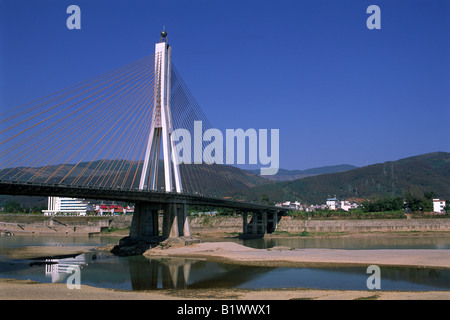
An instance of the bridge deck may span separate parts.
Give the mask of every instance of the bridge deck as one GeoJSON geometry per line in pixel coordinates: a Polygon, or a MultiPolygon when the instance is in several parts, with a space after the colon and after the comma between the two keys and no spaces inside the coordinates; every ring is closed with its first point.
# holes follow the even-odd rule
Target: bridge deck
{"type": "Polygon", "coordinates": [[[216,207],[223,207],[246,211],[286,211],[286,209],[279,207],[247,202],[243,202],[226,199],[195,194],[146,190],[98,187],[82,186],[75,186],[59,184],[54,184],[32,183],[12,181],[0,181],[0,194],[9,195],[49,196],[54,196],[80,198],[90,199],[109,200],[132,202],[171,203],[185,203],[189,205],[202,205],[216,207]]]}

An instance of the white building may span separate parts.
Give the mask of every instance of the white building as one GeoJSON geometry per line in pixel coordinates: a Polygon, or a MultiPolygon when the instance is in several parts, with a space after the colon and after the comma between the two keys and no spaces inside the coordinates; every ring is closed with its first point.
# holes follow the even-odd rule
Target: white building
{"type": "Polygon", "coordinates": [[[301,208],[301,203],[298,201],[293,202],[289,201],[285,201],[284,203],[279,203],[275,204],[276,206],[298,210],[301,208]]]}
{"type": "Polygon", "coordinates": [[[339,203],[337,199],[335,198],[328,198],[326,202],[326,206],[327,206],[329,210],[337,210],[339,207],[339,203]]]}
{"type": "Polygon", "coordinates": [[[350,201],[340,201],[340,209],[347,211],[351,210],[349,209],[354,209],[358,208],[358,204],[354,203],[350,203],[350,201]]]}
{"type": "Polygon", "coordinates": [[[437,199],[433,199],[433,211],[437,213],[444,213],[444,209],[446,205],[446,201],[444,200],[437,199]]]}
{"type": "Polygon", "coordinates": [[[351,203],[348,201],[341,201],[340,208],[346,211],[350,211],[348,210],[352,208],[352,207],[351,203]]]}
{"type": "Polygon", "coordinates": [[[63,197],[48,197],[48,209],[43,211],[44,215],[67,214],[86,215],[87,209],[87,203],[82,199],[63,197]]]}

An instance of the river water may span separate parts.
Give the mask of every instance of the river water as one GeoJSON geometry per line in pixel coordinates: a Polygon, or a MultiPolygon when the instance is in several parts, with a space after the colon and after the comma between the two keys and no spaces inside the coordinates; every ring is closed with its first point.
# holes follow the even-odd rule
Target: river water
{"type": "MultiPolygon", "coordinates": [[[[249,289],[272,288],[306,288],[352,290],[367,290],[367,267],[294,268],[290,267],[253,267],[219,263],[202,260],[177,258],[150,259],[142,256],[120,257],[104,252],[91,252],[63,259],[50,260],[46,259],[36,260],[13,260],[1,255],[1,249],[28,246],[58,245],[73,246],[87,245],[100,246],[117,242],[118,238],[100,237],[63,237],[0,236],[0,278],[29,279],[43,283],[58,282],[68,282],[76,267],[79,272],[79,283],[99,287],[126,290],[140,290],[214,288],[242,288],[249,289]]],[[[450,237],[426,236],[428,237],[372,237],[350,238],[288,238],[243,240],[232,238],[215,240],[220,241],[233,241],[254,248],[269,248],[275,246],[288,246],[294,248],[366,249],[450,249],[450,237]]],[[[381,290],[406,290],[411,291],[450,290],[450,269],[389,267],[382,267],[380,277],[381,290]]]]}

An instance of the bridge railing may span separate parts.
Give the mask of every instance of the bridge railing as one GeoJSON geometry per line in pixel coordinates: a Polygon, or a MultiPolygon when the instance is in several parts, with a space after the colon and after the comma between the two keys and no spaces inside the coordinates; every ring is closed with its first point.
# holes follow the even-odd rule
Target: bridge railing
{"type": "Polygon", "coordinates": [[[0,183],[4,184],[21,185],[25,185],[47,187],[51,187],[68,188],[75,189],[92,190],[92,189],[108,191],[138,192],[146,193],[161,194],[185,195],[191,197],[201,197],[214,198],[223,200],[224,199],[216,195],[205,195],[196,193],[182,192],[178,192],[172,191],[172,192],[156,190],[149,190],[134,188],[126,188],[120,187],[114,188],[102,186],[94,186],[96,187],[88,186],[77,185],[59,184],[46,183],[36,182],[22,181],[8,180],[0,180],[0,183]]]}
{"type": "Polygon", "coordinates": [[[205,195],[196,193],[180,192],[182,193],[153,190],[148,190],[128,188],[113,188],[101,186],[96,187],[88,186],[44,183],[24,181],[4,180],[0,180],[0,184],[4,189],[4,185],[11,185],[22,186],[26,185],[32,187],[40,187],[44,188],[49,187],[53,188],[70,189],[83,190],[87,191],[96,190],[100,190],[104,193],[121,191],[120,192],[136,194],[136,193],[143,194],[152,194],[161,195],[167,197],[179,198],[187,200],[197,199],[200,202],[208,202],[212,203],[216,202],[222,204],[227,203],[236,205],[238,203],[245,207],[246,204],[262,208],[283,210],[283,208],[274,206],[266,205],[257,202],[239,201],[228,199],[213,195],[205,195]]]}

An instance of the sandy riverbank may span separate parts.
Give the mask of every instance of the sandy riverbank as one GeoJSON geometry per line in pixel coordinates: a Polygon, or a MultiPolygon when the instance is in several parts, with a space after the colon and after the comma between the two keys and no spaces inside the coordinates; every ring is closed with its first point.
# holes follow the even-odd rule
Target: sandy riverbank
{"type": "Polygon", "coordinates": [[[76,255],[84,253],[95,250],[96,246],[26,246],[22,247],[0,248],[0,255],[9,259],[32,259],[45,258],[58,257],[72,255],[76,255]]]}
{"type": "Polygon", "coordinates": [[[380,250],[354,250],[332,249],[292,249],[288,247],[275,247],[268,249],[257,249],[251,248],[232,242],[206,242],[183,247],[178,247],[163,249],[156,247],[145,252],[144,255],[149,256],[173,256],[191,258],[196,258],[217,259],[227,262],[251,265],[278,266],[320,266],[343,265],[349,266],[360,265],[367,266],[373,264],[381,266],[406,266],[425,267],[450,268],[450,250],[413,249],[391,250],[386,249],[380,250]]]}
{"type": "Polygon", "coordinates": [[[68,289],[65,283],[39,283],[28,280],[0,279],[0,300],[186,300],[291,300],[353,300],[357,299],[388,300],[450,300],[450,292],[442,291],[413,292],[403,291],[364,291],[342,290],[280,289],[264,289],[258,290],[236,289],[213,289],[179,290],[137,291],[126,291],[98,288],[85,285],[81,285],[81,289],[68,289]]]}

